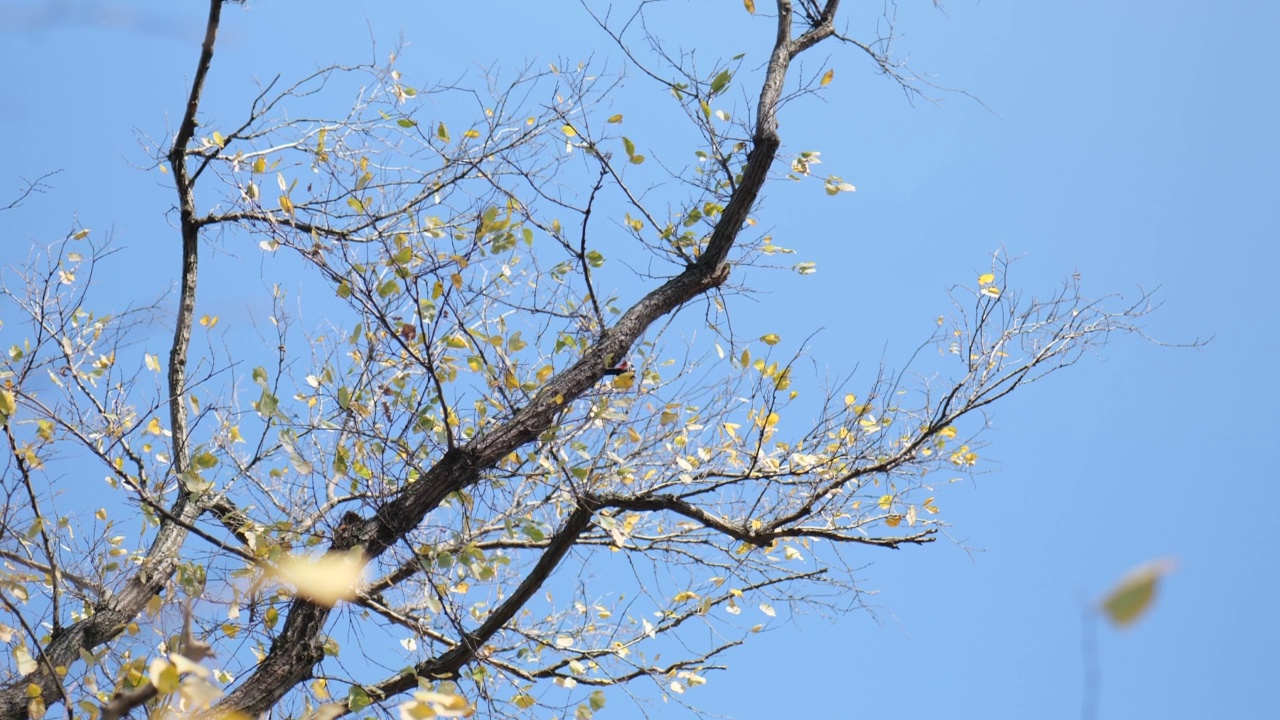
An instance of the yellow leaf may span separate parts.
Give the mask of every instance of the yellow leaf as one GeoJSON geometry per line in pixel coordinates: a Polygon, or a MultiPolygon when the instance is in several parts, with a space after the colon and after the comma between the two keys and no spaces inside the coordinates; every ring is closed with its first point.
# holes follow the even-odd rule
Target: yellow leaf
{"type": "Polygon", "coordinates": [[[332,606],[339,601],[352,597],[356,591],[356,584],[363,572],[364,562],[357,550],[355,553],[330,553],[315,559],[296,555],[289,556],[271,571],[272,576],[295,585],[298,594],[320,604],[332,606]]]}
{"type": "Polygon", "coordinates": [[[620,124],[623,120],[623,114],[616,114],[607,119],[607,122],[611,124],[620,124]]]}
{"type": "Polygon", "coordinates": [[[151,661],[148,670],[148,678],[160,694],[164,695],[173,692],[178,686],[180,680],[177,668],[168,660],[161,658],[156,658],[151,661]]]}
{"type": "Polygon", "coordinates": [[[266,168],[265,156],[258,156],[252,164],[252,172],[260,174],[264,172],[266,168]]]}
{"type": "Polygon", "coordinates": [[[1154,598],[1157,582],[1175,567],[1175,563],[1170,557],[1145,564],[1129,572],[1107,595],[1101,602],[1102,608],[1113,623],[1119,626],[1126,626],[1132,624],[1148,610],[1154,598]]]}
{"type": "Polygon", "coordinates": [[[893,496],[887,494],[880,497],[878,503],[881,509],[887,510],[891,507],[893,500],[893,496]]]}
{"type": "Polygon", "coordinates": [[[978,281],[980,285],[986,285],[990,284],[994,282],[995,276],[993,273],[986,273],[979,276],[978,281]]]}
{"type": "Polygon", "coordinates": [[[294,212],[294,206],[289,197],[285,195],[279,196],[279,207],[285,212],[291,214],[294,212]]]}
{"type": "Polygon", "coordinates": [[[780,341],[780,336],[774,333],[770,333],[763,336],[759,339],[767,345],[772,346],[778,344],[780,341]]]}
{"type": "Polygon", "coordinates": [[[755,5],[754,0],[744,0],[744,6],[749,13],[754,14],[755,10],[755,5]]]}
{"type": "Polygon", "coordinates": [[[464,138],[475,139],[481,137],[480,132],[474,129],[470,129],[463,133],[464,138]]]}
{"type": "Polygon", "coordinates": [[[982,294],[994,298],[999,298],[1001,293],[1000,289],[998,287],[990,286],[982,289],[982,294]]]}
{"type": "Polygon", "coordinates": [[[577,131],[570,125],[564,124],[561,129],[563,133],[566,137],[575,137],[578,135],[577,131]]]}
{"type": "Polygon", "coordinates": [[[957,429],[953,426],[948,426],[944,428],[939,432],[940,436],[947,439],[954,439],[957,435],[957,429]]]}
{"type": "Polygon", "coordinates": [[[16,662],[16,666],[19,674],[26,675],[33,672],[37,669],[38,664],[25,647],[19,646],[12,651],[16,662]]]}
{"type": "Polygon", "coordinates": [[[146,427],[146,433],[154,435],[163,435],[164,431],[160,424],[160,422],[158,418],[153,417],[146,427]]]}
{"type": "Polygon", "coordinates": [[[635,386],[635,372],[625,372],[615,377],[612,382],[612,388],[620,390],[628,390],[635,386]]]}
{"type": "Polygon", "coordinates": [[[463,285],[463,280],[460,274],[455,273],[450,276],[451,283],[455,289],[460,290],[463,285]]]}
{"type": "Polygon", "coordinates": [[[903,516],[896,514],[886,516],[885,520],[886,524],[890,527],[897,527],[901,522],[903,516]]]}
{"type": "Polygon", "coordinates": [[[225,139],[220,132],[215,131],[212,135],[212,139],[214,143],[220,147],[225,147],[225,139]]]}
{"type": "Polygon", "coordinates": [[[832,80],[834,76],[834,69],[829,69],[822,77],[820,81],[820,86],[824,87],[829,84],[832,80]]]}
{"type": "Polygon", "coordinates": [[[17,409],[16,402],[16,396],[11,390],[5,389],[0,391],[0,422],[7,422],[8,418],[12,416],[17,409]]]}
{"type": "Polygon", "coordinates": [[[539,384],[545,383],[548,378],[552,375],[554,371],[552,365],[545,365],[536,372],[536,379],[539,384]]]}

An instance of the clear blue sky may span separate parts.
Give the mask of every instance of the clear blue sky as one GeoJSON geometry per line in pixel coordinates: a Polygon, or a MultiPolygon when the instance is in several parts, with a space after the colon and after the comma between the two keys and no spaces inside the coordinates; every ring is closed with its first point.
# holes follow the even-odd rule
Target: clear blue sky
{"type": "MultiPolygon", "coordinates": [[[[899,3],[900,54],[947,86],[974,93],[993,113],[959,95],[915,107],[854,53],[831,50],[837,76],[822,101],[795,105],[781,119],[789,150],[821,149],[827,168],[859,186],[839,201],[775,185],[763,215],[775,225],[779,242],[819,265],[816,275],[753,274],[765,296],[738,299],[746,319],[793,342],[820,328],[810,354],[835,370],[902,363],[946,308],[945,288],[971,279],[1001,245],[1018,257],[1013,284],[1048,293],[1063,275],[1080,272],[1087,293],[1158,291],[1164,305],[1146,327],[1154,338],[1175,343],[1214,336],[1203,350],[1168,349],[1121,337],[1093,358],[998,405],[984,456],[986,473],[938,497],[959,543],[865,553],[864,587],[877,589],[878,616],[803,617],[759,637],[729,657],[732,667],[686,699],[731,717],[1078,718],[1082,702],[1082,611],[1130,567],[1160,556],[1178,559],[1150,616],[1128,632],[1099,626],[1100,718],[1268,717],[1277,714],[1271,688],[1280,670],[1278,478],[1265,459],[1274,448],[1277,363],[1280,159],[1275,85],[1280,4],[1269,2],[952,2],[942,14],[923,0],[899,3]]],[[[180,114],[203,25],[203,3],[21,3],[0,1],[0,126],[7,141],[0,176],[0,202],[27,179],[61,168],[51,191],[0,217],[2,264],[21,262],[31,244],[64,236],[75,220],[118,238],[130,273],[102,281],[121,292],[155,279],[140,300],[166,288],[179,239],[163,217],[172,199],[164,177],[146,171],[134,130],[161,139],[180,114]],[[66,11],[45,23],[45,5],[66,11]]],[[[401,70],[426,82],[488,67],[617,54],[576,3],[253,2],[246,11],[229,8],[212,76],[206,117],[229,122],[241,117],[255,79],[290,78],[331,62],[368,60],[371,35],[387,50],[401,33],[410,44],[401,70]]],[[[670,3],[696,20],[678,39],[707,58],[762,51],[768,21],[751,22],[737,0],[670,3]]],[[[633,105],[660,94],[633,73],[620,98],[633,105]]],[[[633,710],[614,700],[607,717],[634,717],[633,710]]]]}

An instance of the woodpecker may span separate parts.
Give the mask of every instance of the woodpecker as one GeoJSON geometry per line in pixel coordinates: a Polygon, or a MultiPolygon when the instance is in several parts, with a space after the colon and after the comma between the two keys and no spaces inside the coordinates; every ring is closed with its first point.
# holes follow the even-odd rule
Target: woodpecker
{"type": "Polygon", "coordinates": [[[614,376],[621,375],[628,372],[631,372],[633,369],[627,361],[624,361],[616,367],[607,369],[604,372],[605,375],[610,375],[614,376]]]}

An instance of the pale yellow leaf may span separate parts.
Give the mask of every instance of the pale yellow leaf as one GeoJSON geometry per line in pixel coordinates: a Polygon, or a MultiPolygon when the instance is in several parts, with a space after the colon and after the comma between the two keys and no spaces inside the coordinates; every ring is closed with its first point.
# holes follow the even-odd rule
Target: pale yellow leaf
{"type": "Polygon", "coordinates": [[[364,564],[362,556],[357,551],[353,553],[331,553],[315,558],[292,555],[284,560],[271,572],[276,578],[295,586],[298,594],[324,605],[331,606],[354,595],[356,591],[356,585],[362,575],[364,564]]]}

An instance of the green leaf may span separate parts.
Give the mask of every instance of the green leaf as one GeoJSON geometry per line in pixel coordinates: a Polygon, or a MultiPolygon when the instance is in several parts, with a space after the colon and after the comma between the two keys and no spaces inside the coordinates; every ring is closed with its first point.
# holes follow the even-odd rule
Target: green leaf
{"type": "Polygon", "coordinates": [[[219,462],[216,456],[208,452],[204,452],[196,456],[193,460],[193,462],[198,469],[208,469],[216,466],[219,462]]]}
{"type": "Polygon", "coordinates": [[[604,692],[600,690],[595,690],[589,697],[588,701],[592,710],[598,711],[605,707],[606,699],[604,692]]]}
{"type": "Polygon", "coordinates": [[[409,128],[417,126],[417,122],[411,119],[407,118],[402,118],[397,121],[397,125],[403,128],[409,128]]]}
{"type": "Polygon", "coordinates": [[[446,142],[449,142],[450,136],[446,127],[444,123],[440,122],[437,129],[436,133],[437,137],[446,142]]]}
{"type": "Polygon", "coordinates": [[[711,93],[713,96],[720,93],[727,88],[731,81],[733,75],[727,70],[723,70],[712,80],[711,87],[711,93]]]}
{"type": "Polygon", "coordinates": [[[384,299],[396,294],[400,291],[400,286],[399,282],[395,277],[387,280],[379,286],[378,291],[379,296],[384,299]]]}
{"type": "Polygon", "coordinates": [[[629,158],[635,156],[635,146],[633,142],[628,138],[624,136],[622,139],[624,145],[624,149],[629,158]]]}
{"type": "Polygon", "coordinates": [[[1154,599],[1157,584],[1160,579],[1175,567],[1174,561],[1166,558],[1140,566],[1126,575],[1101,602],[1102,608],[1113,623],[1119,626],[1129,626],[1146,613],[1154,599]]]}
{"type": "Polygon", "coordinates": [[[278,398],[264,387],[256,406],[257,412],[264,417],[270,417],[274,416],[278,407],[278,398]]]}
{"type": "Polygon", "coordinates": [[[357,685],[352,685],[348,692],[348,707],[353,712],[358,712],[371,705],[372,701],[367,692],[361,687],[357,685]]]}

